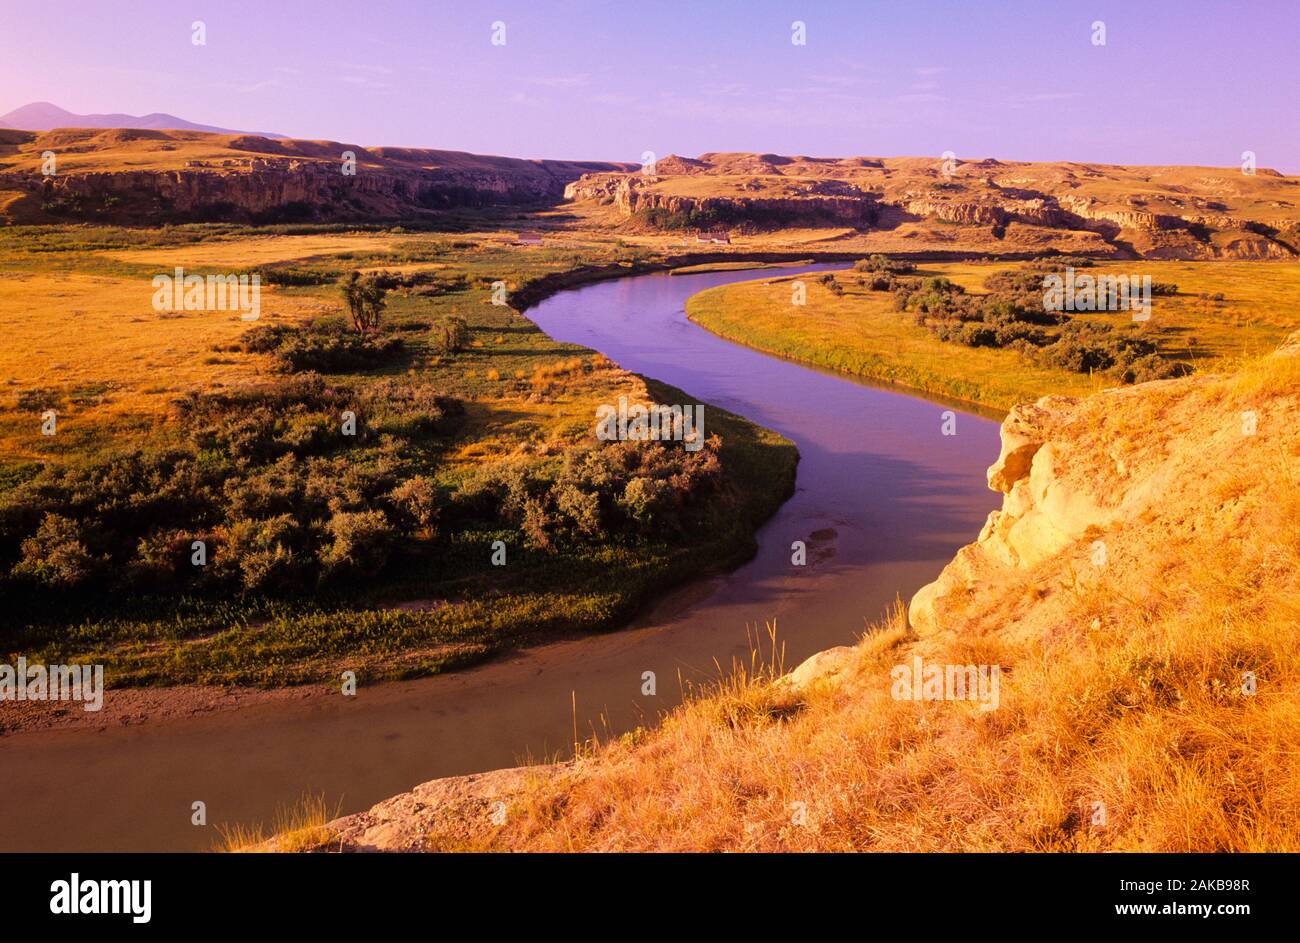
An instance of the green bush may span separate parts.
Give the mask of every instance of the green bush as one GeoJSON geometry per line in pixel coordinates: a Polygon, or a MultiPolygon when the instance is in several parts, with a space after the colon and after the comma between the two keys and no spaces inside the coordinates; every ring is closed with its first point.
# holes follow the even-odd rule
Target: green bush
{"type": "Polygon", "coordinates": [[[83,526],[77,521],[55,514],[46,514],[35,535],[22,542],[20,559],[13,571],[16,576],[27,578],[51,587],[76,587],[88,581],[103,564],[103,559],[93,556],[88,549],[83,526]]]}
{"type": "MultiPolygon", "coordinates": [[[[1043,272],[1079,260],[1057,259],[1050,266],[1037,264],[1014,271],[993,273],[984,280],[987,296],[966,295],[960,287],[943,277],[927,278],[911,283],[894,282],[894,309],[914,312],[914,323],[931,331],[940,340],[975,347],[1009,348],[1044,366],[1079,373],[1106,372],[1126,383],[1183,375],[1191,370],[1187,364],[1163,358],[1155,342],[1122,331],[1115,325],[1073,319],[1065,313],[1046,310],[1043,303],[1043,272]]],[[[1176,290],[1176,286],[1162,285],[1156,294],[1176,290]]]]}
{"type": "Polygon", "coordinates": [[[351,512],[337,512],[327,523],[325,529],[329,539],[322,547],[318,554],[322,567],[322,578],[336,578],[343,575],[371,577],[377,574],[387,561],[396,533],[383,512],[378,510],[351,512]]]}
{"type": "Polygon", "coordinates": [[[389,492],[388,499],[406,530],[428,530],[434,526],[438,518],[441,505],[439,491],[432,479],[422,475],[417,475],[404,481],[389,492]]]}
{"type": "Polygon", "coordinates": [[[704,511],[706,497],[719,494],[722,486],[721,441],[714,435],[698,451],[690,452],[677,442],[615,442],[569,450],[558,470],[553,461],[512,460],[487,467],[461,485],[452,499],[455,510],[461,514],[482,515],[490,508],[498,508],[502,519],[520,530],[529,546],[546,547],[559,543],[587,541],[594,537],[631,539],[683,530],[704,511]]]}
{"type": "Polygon", "coordinates": [[[130,582],[140,587],[158,590],[172,588],[186,576],[199,575],[206,572],[192,564],[193,544],[194,540],[203,540],[208,547],[215,545],[211,535],[190,533],[172,528],[158,528],[138,540],[135,556],[129,565],[130,582]]]}
{"type": "Polygon", "coordinates": [[[432,331],[433,342],[437,350],[449,354],[461,351],[469,344],[469,329],[467,321],[461,317],[453,315],[446,318],[434,327],[432,331]]]}
{"type": "Polygon", "coordinates": [[[311,555],[305,548],[306,528],[289,513],[262,520],[236,519],[219,529],[217,536],[219,546],[215,555],[214,570],[218,576],[237,583],[243,589],[250,592],[283,594],[299,591],[307,585],[311,555]]]}
{"type": "Polygon", "coordinates": [[[858,272],[871,273],[879,273],[889,275],[904,275],[913,273],[916,267],[914,263],[900,260],[892,260],[881,254],[874,254],[866,259],[858,260],[854,265],[854,270],[858,272]]]}
{"type": "Polygon", "coordinates": [[[283,595],[311,589],[332,575],[345,572],[371,574],[387,562],[402,536],[429,532],[439,513],[437,490],[429,477],[409,472],[411,446],[441,434],[448,419],[463,412],[462,404],[425,384],[385,381],[368,385],[361,394],[311,373],[235,390],[186,395],[174,403],[181,447],[154,453],[129,452],[82,464],[28,468],[0,493],[0,595],[7,582],[85,589],[87,600],[106,589],[164,591],[180,586],[194,593],[236,590],[264,595],[283,595]],[[208,565],[197,569],[189,560],[194,539],[208,543],[208,565]],[[356,435],[342,435],[341,420],[345,409],[358,413],[356,435]]]}

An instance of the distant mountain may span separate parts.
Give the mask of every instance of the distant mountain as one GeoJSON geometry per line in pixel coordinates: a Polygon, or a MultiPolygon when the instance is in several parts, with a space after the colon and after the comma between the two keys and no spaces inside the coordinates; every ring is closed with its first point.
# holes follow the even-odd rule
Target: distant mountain
{"type": "Polygon", "coordinates": [[[156,130],[188,130],[230,134],[253,133],[266,137],[280,138],[284,135],[262,132],[246,132],[195,123],[166,113],[155,113],[139,116],[118,113],[108,114],[75,114],[49,102],[33,102],[0,116],[0,127],[39,131],[73,127],[96,128],[130,128],[156,130]]]}

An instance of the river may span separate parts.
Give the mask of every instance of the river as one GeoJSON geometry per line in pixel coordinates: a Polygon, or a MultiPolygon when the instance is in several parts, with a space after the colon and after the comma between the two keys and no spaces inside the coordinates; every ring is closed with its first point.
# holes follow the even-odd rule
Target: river
{"type": "MultiPolygon", "coordinates": [[[[851,642],[894,601],[934,578],[958,547],[973,540],[999,497],[986,489],[985,470],[998,453],[997,423],[958,408],[955,435],[941,434],[945,405],[775,358],[716,337],[685,319],[683,304],[690,295],[710,286],[763,277],[761,270],[678,275],[653,274],[608,281],[559,293],[526,312],[550,336],[596,349],[626,368],[684,390],[696,402],[719,406],[784,434],[797,444],[801,457],[795,494],[760,531],[758,556],[737,570],[666,594],[625,630],[534,647],[452,675],[363,687],[356,697],[315,697],[132,726],[27,732],[0,737],[0,851],[206,850],[215,844],[218,823],[270,821],[277,806],[312,791],[346,815],[432,778],[490,769],[563,754],[572,744],[575,716],[580,733],[621,731],[654,718],[679,700],[679,680],[716,676],[715,665],[748,658],[747,633],[776,619],[788,666],[823,648],[851,642]],[[808,566],[791,565],[791,544],[798,539],[808,544],[808,566]],[[192,803],[206,803],[208,825],[191,825],[192,803]],[[641,694],[645,671],[658,678],[655,696],[641,694]]],[[[803,269],[844,268],[842,263],[803,269]]]]}

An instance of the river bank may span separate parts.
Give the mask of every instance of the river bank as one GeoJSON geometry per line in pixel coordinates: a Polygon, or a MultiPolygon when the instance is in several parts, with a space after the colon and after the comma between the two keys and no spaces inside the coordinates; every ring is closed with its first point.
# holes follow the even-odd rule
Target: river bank
{"type": "Polygon", "coordinates": [[[703,288],[747,275],[733,272],[673,277],[663,274],[603,282],[553,296],[529,310],[529,317],[551,337],[604,352],[626,369],[656,378],[790,438],[801,454],[796,492],[758,532],[758,554],[734,571],[658,594],[625,630],[520,650],[475,667],[441,676],[359,687],[357,697],[313,696],[130,726],[21,733],[0,737],[0,756],[22,756],[7,784],[9,806],[21,812],[0,823],[0,848],[149,849],[213,847],[218,824],[269,821],[278,806],[305,792],[323,795],[329,808],[357,812],[420,781],[569,755],[575,737],[610,736],[653,723],[682,699],[683,686],[704,683],[735,658],[748,659],[752,637],[774,621],[790,663],[827,647],[853,641],[872,618],[934,576],[958,545],[972,538],[990,507],[982,470],[996,450],[996,427],[986,420],[957,412],[958,436],[941,435],[944,407],[758,354],[709,334],[684,319],[683,301],[703,288]],[[207,801],[209,827],[190,825],[190,803],[207,801]],[[806,565],[792,563],[796,540],[806,546],[806,565]],[[643,694],[646,671],[657,679],[653,694],[643,694]]]}
{"type": "Polygon", "coordinates": [[[1300,786],[1289,759],[1300,747],[1300,643],[1293,628],[1300,610],[1300,435],[1293,420],[1300,403],[1300,333],[1274,353],[1229,374],[1151,382],[1082,398],[1052,396],[1015,408],[1001,427],[1001,450],[988,470],[988,486],[1003,498],[976,540],[961,548],[936,580],[875,625],[859,644],[820,651],[788,676],[759,662],[720,680],[643,736],[594,745],[575,761],[430,781],[354,814],[274,839],[259,850],[384,851],[573,851],[1295,852],[1300,786]],[[953,686],[951,668],[980,681],[953,686]]]}

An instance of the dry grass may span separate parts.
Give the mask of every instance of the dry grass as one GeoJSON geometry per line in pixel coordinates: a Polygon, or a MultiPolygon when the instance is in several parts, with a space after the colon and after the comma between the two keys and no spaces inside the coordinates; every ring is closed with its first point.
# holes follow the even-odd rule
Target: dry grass
{"type": "MultiPolygon", "coordinates": [[[[507,824],[470,842],[475,847],[520,850],[741,850],[1300,851],[1300,557],[1300,433],[1297,428],[1296,358],[1270,358],[1237,377],[1180,381],[1146,388],[1165,403],[1153,415],[1134,409],[1127,431],[1148,458],[1158,453],[1165,416],[1180,435],[1187,416],[1260,410],[1259,435],[1235,442],[1240,464],[1226,467],[1216,452],[1156,510],[1107,532],[1112,562],[1102,571],[1082,563],[1094,533],[1056,557],[969,595],[938,633],[917,638],[899,610],[863,638],[844,673],[796,691],[758,660],[691,698],[659,727],[595,748],[564,777],[537,776],[512,800],[507,824]],[[975,702],[895,700],[889,671],[918,655],[928,664],[997,665],[1002,669],[999,708],[983,712],[975,702]]],[[[1190,461],[1220,445],[1187,440],[1190,461]]],[[[1108,434],[1095,423],[1080,442],[1108,434]]],[[[1102,397],[1096,408],[1121,408],[1102,397]]]]}
{"type": "MultiPolygon", "coordinates": [[[[397,243],[410,240],[410,236],[390,236],[370,234],[336,234],[295,236],[277,235],[242,237],[231,240],[216,240],[196,245],[145,249],[111,250],[100,253],[106,258],[121,262],[157,267],[159,272],[168,272],[175,266],[194,268],[213,266],[228,266],[236,259],[241,266],[249,268],[273,263],[304,260],[355,253],[382,253],[394,249],[397,243]]],[[[406,272],[447,267],[436,265],[407,264],[398,266],[373,265],[364,268],[368,271],[382,270],[406,272]]]]}
{"type": "MultiPolygon", "coordinates": [[[[329,844],[335,837],[335,833],[326,824],[338,816],[338,808],[328,806],[323,795],[304,794],[294,803],[277,809],[270,833],[275,839],[275,850],[290,853],[319,849],[329,844]]],[[[237,852],[267,850],[261,847],[268,841],[268,833],[261,823],[250,825],[219,826],[220,840],[215,850],[223,852],[237,852]]]]}
{"type": "MultiPolygon", "coordinates": [[[[235,311],[158,313],[151,305],[153,291],[148,278],[73,272],[40,271],[10,273],[0,283],[0,329],[7,341],[0,349],[0,407],[14,408],[24,391],[51,391],[62,431],[109,427],[126,434],[133,418],[148,416],[156,421],[176,394],[192,388],[232,385],[247,381],[266,368],[264,356],[234,353],[213,356],[214,345],[228,346],[250,326],[235,311]]],[[[39,425],[39,410],[25,409],[5,415],[0,431],[0,453],[29,458],[49,443],[34,434],[39,425]]],[[[263,286],[261,323],[298,323],[319,312],[320,303],[263,286]]]]}
{"type": "MultiPolygon", "coordinates": [[[[878,627],[859,648],[852,676],[835,688],[815,689],[797,699],[765,678],[737,674],[726,685],[682,709],[641,747],[614,746],[563,792],[546,791],[521,799],[517,828],[498,837],[496,846],[545,850],[1019,850],[1300,851],[1300,774],[1293,759],[1300,747],[1300,655],[1294,624],[1300,613],[1297,543],[1286,545],[1262,539],[1235,551],[1212,539],[1186,549],[1207,564],[1172,593],[1136,577],[1098,590],[1097,604],[1110,612],[1097,628],[1082,620],[1062,623],[1057,633],[1024,642],[1002,642],[997,636],[954,633],[922,642],[908,636],[900,619],[878,627]],[[909,662],[917,651],[929,662],[1003,665],[1002,708],[984,714],[971,704],[898,702],[890,697],[890,666],[909,662]],[[1268,594],[1224,592],[1224,586],[1244,588],[1267,562],[1281,578],[1268,594]],[[1258,694],[1243,695],[1241,674],[1250,669],[1258,675],[1258,694]]],[[[1294,539],[1300,520],[1294,502],[1285,519],[1294,539]]]]}

